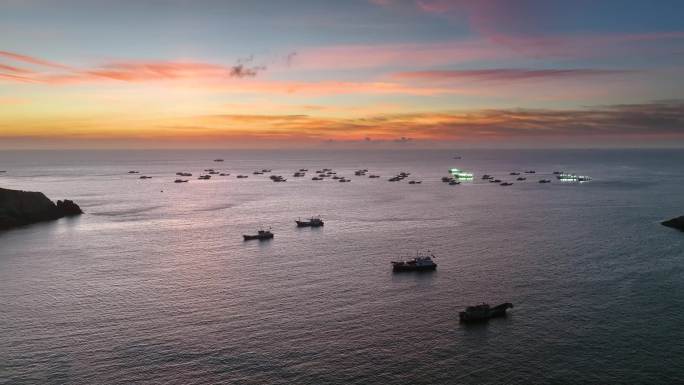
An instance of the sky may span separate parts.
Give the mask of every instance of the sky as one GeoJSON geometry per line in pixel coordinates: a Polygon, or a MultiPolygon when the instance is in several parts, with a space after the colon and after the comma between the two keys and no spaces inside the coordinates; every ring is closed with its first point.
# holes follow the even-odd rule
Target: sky
{"type": "Polygon", "coordinates": [[[345,0],[272,0],[0,0],[0,149],[60,148],[249,148],[407,147],[411,148],[512,147],[684,147],[684,1],[593,0],[345,0]]]}

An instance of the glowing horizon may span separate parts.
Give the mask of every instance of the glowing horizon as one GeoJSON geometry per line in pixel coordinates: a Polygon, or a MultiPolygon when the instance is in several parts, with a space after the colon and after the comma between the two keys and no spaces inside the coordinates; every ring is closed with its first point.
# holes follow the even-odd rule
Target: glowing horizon
{"type": "Polygon", "coordinates": [[[302,1],[295,2],[235,1],[98,2],[74,0],[55,3],[36,1],[4,1],[0,7],[0,148],[94,148],[315,147],[332,144],[347,146],[522,146],[526,147],[583,146],[684,146],[684,24],[677,15],[684,11],[683,5],[666,1],[646,7],[642,1],[567,4],[559,1],[524,1],[514,7],[507,1],[416,0],[302,1]]]}

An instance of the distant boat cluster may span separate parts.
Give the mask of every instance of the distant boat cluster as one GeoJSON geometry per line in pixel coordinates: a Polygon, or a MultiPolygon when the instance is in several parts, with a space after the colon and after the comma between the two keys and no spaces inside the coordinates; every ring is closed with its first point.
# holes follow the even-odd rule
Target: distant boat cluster
{"type": "MultiPolygon", "coordinates": [[[[498,177],[488,174],[483,174],[480,180],[503,186],[511,186],[517,182],[529,182],[533,176],[543,175],[532,169],[528,169],[524,171],[510,171],[507,176],[509,180],[504,177],[498,177]]],[[[459,185],[465,182],[475,182],[475,173],[457,168],[448,168],[448,175],[441,178],[443,183],[453,186],[459,185]]],[[[351,177],[341,176],[331,168],[322,168],[315,171],[311,181],[335,180],[341,183],[352,182],[351,177]]],[[[591,181],[592,177],[561,171],[553,171],[553,174],[559,182],[577,182],[581,183],[591,181]]],[[[231,173],[219,171],[213,168],[207,168],[196,179],[205,181],[210,180],[214,177],[229,177],[231,173]]],[[[378,179],[381,175],[375,174],[369,174],[369,169],[358,169],[353,172],[355,177],[367,177],[371,179],[378,179]]],[[[411,172],[402,171],[386,180],[390,182],[399,182],[409,179],[411,172]]],[[[270,174],[268,178],[275,183],[281,183],[289,181],[284,175],[270,174]]],[[[292,173],[292,178],[304,178],[309,170],[305,168],[300,168],[292,173]]],[[[256,176],[272,173],[272,169],[258,169],[251,173],[256,176]]],[[[412,177],[406,184],[413,185],[421,185],[423,181],[412,177]]],[[[540,184],[552,183],[551,179],[545,178],[533,179],[540,184]]],[[[189,172],[176,172],[177,176],[186,178],[194,175],[189,172]]],[[[176,183],[188,183],[189,179],[178,178],[172,182],[176,183]]],[[[250,175],[242,174],[237,174],[236,179],[246,179],[250,175]]],[[[130,170],[127,174],[140,174],[138,170],[130,170]]],[[[151,176],[141,175],[138,179],[151,179],[151,176]]],[[[213,162],[224,162],[223,158],[216,158],[213,162]]],[[[455,156],[454,159],[461,159],[461,156],[455,156]]]]}

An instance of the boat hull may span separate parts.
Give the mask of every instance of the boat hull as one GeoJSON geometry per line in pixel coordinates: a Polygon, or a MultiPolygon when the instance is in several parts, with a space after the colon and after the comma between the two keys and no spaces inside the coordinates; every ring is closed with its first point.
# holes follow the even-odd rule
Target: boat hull
{"type": "Polygon", "coordinates": [[[313,223],[301,221],[295,221],[298,227],[319,227],[324,226],[324,224],[323,222],[319,223],[313,223]]]}
{"type": "Polygon", "coordinates": [[[397,264],[393,265],[393,272],[417,272],[432,271],[436,270],[437,265],[425,266],[421,266],[401,265],[397,264]]]}
{"type": "Polygon", "coordinates": [[[259,241],[268,240],[274,238],[274,236],[272,235],[268,236],[250,235],[243,235],[243,237],[245,241],[254,240],[261,240],[259,241]]]}
{"type": "Polygon", "coordinates": [[[496,306],[485,311],[481,311],[467,312],[465,311],[459,312],[459,320],[464,323],[473,322],[485,322],[492,318],[506,317],[507,315],[506,309],[514,307],[511,303],[505,303],[500,305],[496,306]]]}

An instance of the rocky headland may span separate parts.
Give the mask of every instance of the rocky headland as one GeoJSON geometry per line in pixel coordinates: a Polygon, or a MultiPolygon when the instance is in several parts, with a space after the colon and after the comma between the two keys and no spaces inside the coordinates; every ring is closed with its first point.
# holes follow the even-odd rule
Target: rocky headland
{"type": "Polygon", "coordinates": [[[79,206],[71,200],[59,200],[55,203],[48,198],[41,192],[33,192],[0,188],[0,230],[4,230],[39,222],[59,219],[66,216],[72,216],[79,215],[83,213],[79,206]]]}
{"type": "Polygon", "coordinates": [[[662,225],[680,230],[680,231],[684,231],[684,216],[680,216],[680,217],[675,218],[661,222],[662,225]]]}

